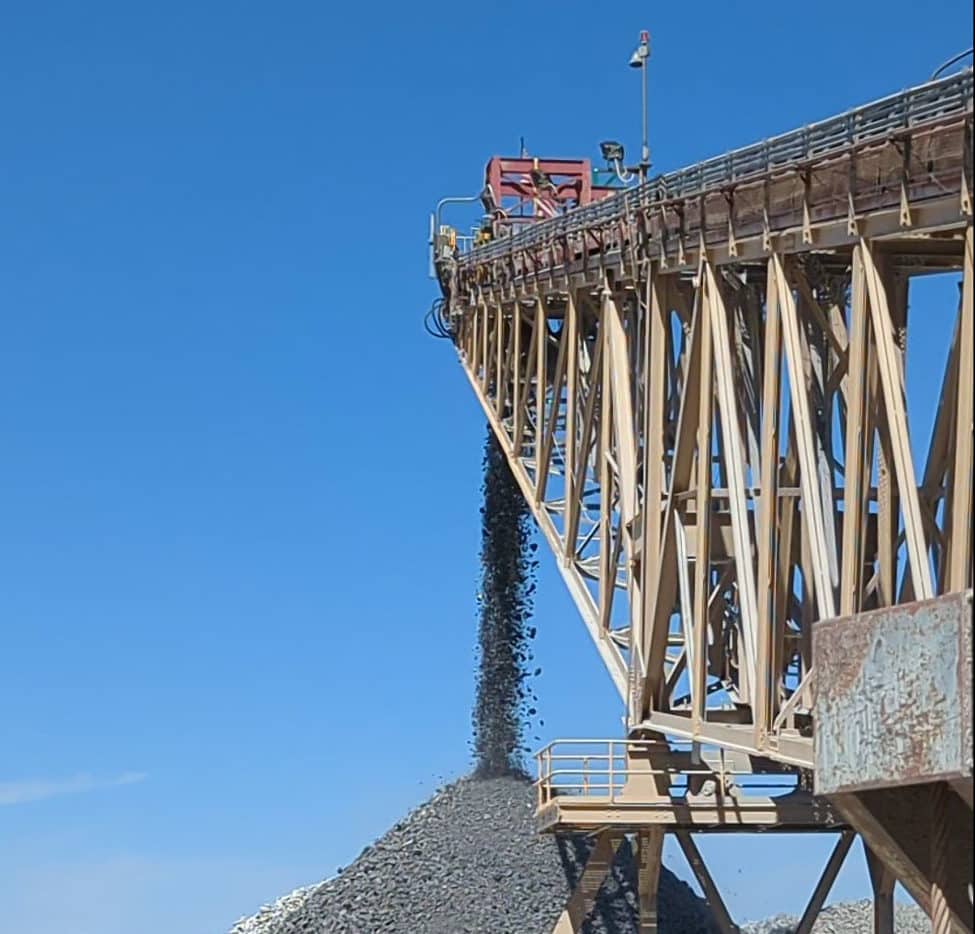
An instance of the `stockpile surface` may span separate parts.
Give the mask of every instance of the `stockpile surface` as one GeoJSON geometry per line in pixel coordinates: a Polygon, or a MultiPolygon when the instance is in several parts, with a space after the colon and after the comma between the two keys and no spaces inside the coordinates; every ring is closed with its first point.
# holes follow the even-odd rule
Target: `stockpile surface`
{"type": "MultiPolygon", "coordinates": [[[[829,906],[823,910],[813,927],[813,934],[874,934],[872,901],[864,900],[829,906]]],[[[930,934],[931,922],[920,908],[913,904],[895,904],[895,931],[899,934],[930,934]]],[[[742,934],[794,934],[799,920],[795,917],[779,916],[742,926],[742,934]]]]}
{"type": "MultiPolygon", "coordinates": [[[[586,840],[536,835],[532,820],[534,805],[531,786],[523,779],[508,777],[492,779],[464,779],[444,788],[400,822],[333,879],[295,891],[233,926],[229,934],[549,934],[589,853],[586,840]]],[[[635,865],[627,844],[623,844],[610,877],[604,884],[582,934],[638,934],[635,865]]],[[[662,867],[659,892],[660,934],[710,934],[715,931],[706,906],[686,884],[662,867]]],[[[866,901],[826,907],[813,929],[814,934],[872,934],[872,904],[866,901]]],[[[896,906],[897,934],[928,934],[931,924],[915,905],[896,906]]],[[[742,934],[793,934],[798,918],[780,916],[741,926],[742,934]]]]}
{"type": "MultiPolygon", "coordinates": [[[[488,779],[468,778],[445,787],[366,850],[337,877],[293,893],[233,926],[230,934],[549,934],[589,853],[585,839],[557,839],[536,834],[533,824],[534,803],[531,786],[524,778],[504,777],[488,779]]],[[[630,851],[624,843],[610,879],[604,886],[583,934],[637,934],[635,866],[630,851]]],[[[707,908],[687,885],[663,868],[660,881],[659,908],[661,934],[712,934],[707,908]]]]}

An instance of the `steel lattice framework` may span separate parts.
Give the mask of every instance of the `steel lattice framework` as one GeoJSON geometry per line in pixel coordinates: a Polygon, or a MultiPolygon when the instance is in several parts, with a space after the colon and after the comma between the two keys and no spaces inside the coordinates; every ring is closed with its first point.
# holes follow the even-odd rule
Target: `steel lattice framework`
{"type": "Polygon", "coordinates": [[[471,386],[500,441],[626,711],[630,739],[669,736],[803,769],[812,769],[817,667],[811,653],[815,622],[964,591],[972,586],[973,341],[972,71],[967,71],[661,178],[462,253],[441,251],[437,263],[447,323],[471,386]],[[915,332],[938,326],[933,318],[907,314],[912,278],[946,270],[961,274],[957,306],[944,310],[952,332],[941,388],[925,457],[912,454],[904,361],[915,332]]]}
{"type": "Polygon", "coordinates": [[[757,169],[749,150],[713,161],[731,174],[718,175],[709,162],[475,250],[442,271],[460,360],[504,448],[603,661],[627,706],[629,727],[754,751],[800,765],[812,766],[810,625],[815,620],[967,588],[971,581],[972,359],[972,273],[970,173],[971,72],[882,102],[886,123],[853,113],[839,118],[828,148],[814,126],[785,142],[792,161],[757,169]],[[908,281],[913,274],[963,269],[963,285],[934,433],[924,463],[912,458],[904,390],[908,281]]]}

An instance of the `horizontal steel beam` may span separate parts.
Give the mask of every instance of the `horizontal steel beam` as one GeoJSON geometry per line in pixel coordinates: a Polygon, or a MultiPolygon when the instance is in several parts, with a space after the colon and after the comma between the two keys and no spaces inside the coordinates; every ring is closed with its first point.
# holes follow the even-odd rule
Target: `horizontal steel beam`
{"type": "Polygon", "coordinates": [[[742,185],[776,172],[821,161],[853,148],[888,139],[895,134],[964,115],[971,111],[973,72],[969,70],[901,92],[833,117],[652,179],[642,185],[543,223],[536,224],[512,237],[479,248],[467,261],[480,262],[502,256],[511,249],[521,249],[549,242],[571,232],[588,229],[624,217],[632,217],[651,204],[692,198],[742,185]]]}

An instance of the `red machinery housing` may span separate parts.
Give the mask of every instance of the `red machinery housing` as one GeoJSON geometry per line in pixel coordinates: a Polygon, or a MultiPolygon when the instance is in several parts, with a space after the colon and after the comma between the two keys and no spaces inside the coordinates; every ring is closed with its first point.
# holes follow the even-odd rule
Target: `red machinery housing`
{"type": "Polygon", "coordinates": [[[573,208],[589,204],[613,193],[615,189],[594,184],[591,164],[589,159],[544,159],[529,157],[514,158],[494,157],[488,161],[485,171],[485,186],[482,197],[486,212],[501,227],[514,226],[548,219],[573,208]]]}

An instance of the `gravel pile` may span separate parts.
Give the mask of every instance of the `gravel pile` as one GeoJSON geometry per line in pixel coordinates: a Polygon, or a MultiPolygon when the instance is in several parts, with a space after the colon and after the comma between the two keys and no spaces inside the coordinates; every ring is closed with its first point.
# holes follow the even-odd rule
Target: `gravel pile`
{"type": "MultiPolygon", "coordinates": [[[[823,910],[813,927],[813,934],[873,934],[873,908],[870,900],[831,905],[823,910]]],[[[920,908],[913,904],[895,904],[895,929],[898,934],[930,934],[931,922],[920,908]]],[[[799,918],[786,916],[778,916],[742,926],[742,934],[794,934],[799,918]]]]}
{"type": "MultiPolygon", "coordinates": [[[[397,825],[333,879],[292,893],[232,927],[230,934],[549,934],[588,855],[587,841],[536,835],[533,824],[534,805],[530,783],[514,777],[487,779],[465,779],[444,788],[397,825]]],[[[585,930],[585,934],[637,934],[635,862],[625,843],[585,930]]],[[[687,885],[663,868],[660,881],[659,908],[661,934],[710,934],[713,930],[706,907],[687,885]]]]}
{"type": "MultiPolygon", "coordinates": [[[[527,781],[513,777],[491,779],[463,779],[444,788],[399,823],[334,878],[292,892],[231,927],[229,934],[549,934],[589,853],[586,839],[543,836],[534,833],[532,790],[527,781]]],[[[632,853],[625,841],[582,934],[638,934],[636,872],[632,853]]],[[[717,934],[706,906],[684,882],[662,867],[658,900],[661,934],[717,934]]],[[[832,905],[821,913],[813,934],[872,934],[872,907],[869,901],[832,905]]],[[[931,923],[915,905],[896,905],[897,934],[928,934],[931,923]]],[[[798,918],[778,916],[741,926],[742,934],[793,934],[798,918]]]]}

